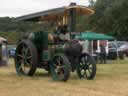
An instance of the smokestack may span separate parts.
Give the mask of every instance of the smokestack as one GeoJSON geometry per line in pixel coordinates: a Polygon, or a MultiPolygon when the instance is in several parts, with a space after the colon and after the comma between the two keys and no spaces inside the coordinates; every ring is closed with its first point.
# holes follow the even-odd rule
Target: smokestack
{"type": "MultiPolygon", "coordinates": [[[[74,8],[70,8],[69,11],[69,22],[68,20],[69,24],[68,27],[69,25],[69,31],[70,33],[75,31],[76,29],[76,9],[74,8]]],[[[78,4],[74,3],[70,3],[69,7],[70,6],[76,6],[78,4]]]]}

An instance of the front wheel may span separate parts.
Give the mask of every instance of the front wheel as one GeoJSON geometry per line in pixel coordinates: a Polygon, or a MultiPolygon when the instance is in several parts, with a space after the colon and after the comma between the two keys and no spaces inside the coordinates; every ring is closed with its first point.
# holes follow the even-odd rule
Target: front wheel
{"type": "Polygon", "coordinates": [[[65,55],[61,54],[58,54],[54,56],[50,64],[51,75],[52,75],[53,80],[58,81],[67,81],[70,75],[70,65],[69,61],[65,55]]]}
{"type": "Polygon", "coordinates": [[[80,79],[81,78],[82,79],[83,78],[87,78],[87,80],[91,80],[95,77],[96,73],[96,63],[93,57],[90,55],[86,53],[85,53],[81,55],[79,59],[79,63],[77,67],[77,73],[80,79]]]}

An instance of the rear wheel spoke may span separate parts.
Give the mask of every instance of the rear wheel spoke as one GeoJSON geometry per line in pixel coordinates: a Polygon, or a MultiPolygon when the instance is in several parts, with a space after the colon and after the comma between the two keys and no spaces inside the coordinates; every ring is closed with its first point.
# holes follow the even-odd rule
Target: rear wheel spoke
{"type": "Polygon", "coordinates": [[[21,54],[17,54],[18,57],[23,58],[25,57],[21,54]]]}
{"type": "Polygon", "coordinates": [[[30,56],[26,57],[26,59],[31,59],[32,57],[33,56],[30,56]]]}
{"type": "Polygon", "coordinates": [[[89,74],[87,75],[90,77],[92,73],[90,70],[87,70],[89,74]]]}

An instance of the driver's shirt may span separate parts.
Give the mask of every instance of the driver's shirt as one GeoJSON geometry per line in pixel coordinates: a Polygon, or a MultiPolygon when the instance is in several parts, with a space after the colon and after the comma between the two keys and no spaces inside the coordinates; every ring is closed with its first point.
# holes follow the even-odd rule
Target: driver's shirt
{"type": "Polygon", "coordinates": [[[64,34],[60,34],[59,37],[61,40],[68,40],[69,42],[70,38],[70,34],[68,33],[64,34]]]}

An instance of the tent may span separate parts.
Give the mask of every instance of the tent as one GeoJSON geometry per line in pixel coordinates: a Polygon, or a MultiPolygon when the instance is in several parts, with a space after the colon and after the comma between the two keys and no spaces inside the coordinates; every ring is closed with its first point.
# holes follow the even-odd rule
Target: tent
{"type": "Polygon", "coordinates": [[[76,36],[75,38],[77,39],[90,40],[115,40],[115,38],[111,36],[106,35],[104,34],[98,33],[87,31],[86,32],[82,32],[81,34],[76,36]]]}
{"type": "Polygon", "coordinates": [[[75,36],[75,39],[80,39],[86,41],[88,41],[88,44],[87,43],[86,46],[88,45],[88,51],[90,53],[95,56],[94,52],[96,52],[94,51],[100,52],[100,42],[105,40],[107,44],[106,45],[106,50],[108,54],[108,40],[116,40],[114,37],[99,33],[97,33],[89,31],[84,31],[86,32],[81,32],[80,34],[75,36]],[[95,49],[93,49],[93,44],[94,46],[93,41],[96,40],[97,42],[97,48],[95,49]]]}

